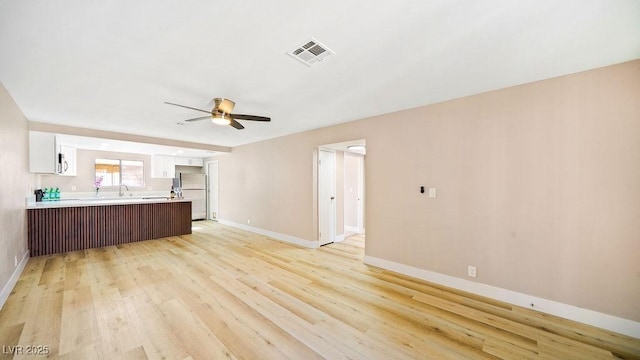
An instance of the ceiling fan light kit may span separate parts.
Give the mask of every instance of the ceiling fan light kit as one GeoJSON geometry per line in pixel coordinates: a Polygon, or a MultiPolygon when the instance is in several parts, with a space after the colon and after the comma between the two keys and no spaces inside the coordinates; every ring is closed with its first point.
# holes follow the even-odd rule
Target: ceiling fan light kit
{"type": "Polygon", "coordinates": [[[214,108],[210,111],[174,103],[168,102],[164,102],[166,104],[193,110],[207,113],[210,115],[184,120],[184,122],[200,121],[201,120],[210,119],[214,124],[221,125],[229,125],[239,130],[244,129],[244,126],[237,121],[238,120],[260,121],[265,122],[270,122],[271,118],[261,116],[241,114],[235,114],[231,113],[235,105],[235,102],[231,100],[222,98],[214,98],[214,108]]]}
{"type": "Polygon", "coordinates": [[[232,122],[228,114],[222,114],[214,113],[211,120],[214,124],[219,125],[228,125],[232,122]]]}

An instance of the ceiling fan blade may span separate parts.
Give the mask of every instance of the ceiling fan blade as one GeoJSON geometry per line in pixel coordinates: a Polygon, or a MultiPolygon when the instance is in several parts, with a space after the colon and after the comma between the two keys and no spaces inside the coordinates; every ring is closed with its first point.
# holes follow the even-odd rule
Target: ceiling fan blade
{"type": "Polygon", "coordinates": [[[229,125],[239,130],[244,129],[244,126],[235,120],[236,119],[231,118],[230,120],[230,124],[229,125]]]}
{"type": "Polygon", "coordinates": [[[253,115],[239,114],[231,114],[235,119],[243,120],[260,121],[269,122],[272,120],[268,117],[258,116],[253,115]]]}
{"type": "Polygon", "coordinates": [[[200,117],[184,120],[186,122],[199,121],[207,119],[211,119],[211,115],[207,116],[200,117]]]}
{"type": "Polygon", "coordinates": [[[207,113],[211,114],[211,111],[199,109],[187,106],[174,103],[169,102],[165,102],[163,103],[167,104],[184,108],[190,109],[207,113]]]}

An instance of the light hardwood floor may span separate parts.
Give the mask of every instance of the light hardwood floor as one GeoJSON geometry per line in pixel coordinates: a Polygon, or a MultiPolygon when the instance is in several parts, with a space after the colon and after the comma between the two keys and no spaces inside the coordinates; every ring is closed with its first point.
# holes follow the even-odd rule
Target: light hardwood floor
{"type": "Polygon", "coordinates": [[[362,264],[364,240],[360,235],[317,249],[304,249],[268,239],[262,236],[207,221],[194,223],[194,234],[98,249],[31,258],[11,295],[0,313],[0,343],[3,347],[2,358],[27,359],[43,358],[26,354],[32,345],[48,346],[49,358],[62,359],[485,359],[585,359],[640,358],[640,340],[631,338],[503,303],[435,285],[362,264]]]}

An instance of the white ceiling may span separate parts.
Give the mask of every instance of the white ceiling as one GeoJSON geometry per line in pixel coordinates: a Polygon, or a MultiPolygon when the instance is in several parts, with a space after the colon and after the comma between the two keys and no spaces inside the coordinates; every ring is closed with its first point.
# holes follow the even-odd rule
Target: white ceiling
{"type": "Polygon", "coordinates": [[[465,0],[397,0],[393,1],[337,0],[308,1],[278,0],[266,2],[242,0],[153,0],[69,0],[49,1],[33,0],[0,1],[0,80],[29,120],[34,121],[225,146],[234,146],[464,96],[614,64],[640,58],[640,0],[465,0]],[[164,100],[209,110],[213,96],[236,100],[235,113],[271,116],[272,123],[242,121],[246,128],[240,131],[203,121],[180,127],[175,123],[204,114],[163,104],[164,100]],[[337,54],[309,68],[285,53],[314,36],[337,54]]]}

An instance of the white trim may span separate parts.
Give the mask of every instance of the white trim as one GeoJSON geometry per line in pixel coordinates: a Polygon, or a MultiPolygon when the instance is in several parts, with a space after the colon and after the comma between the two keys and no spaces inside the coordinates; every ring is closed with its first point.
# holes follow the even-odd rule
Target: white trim
{"type": "Polygon", "coordinates": [[[0,310],[1,310],[18,280],[24,269],[28,261],[29,257],[29,251],[26,251],[23,256],[22,260],[19,263],[14,272],[0,293],[0,310]]]}
{"type": "Polygon", "coordinates": [[[445,286],[502,301],[515,305],[527,308],[605,329],[636,338],[640,338],[640,323],[630,320],[554,301],[488,285],[430,271],[387,260],[365,255],[363,263],[389,270],[445,286]]]}
{"type": "Polygon", "coordinates": [[[220,192],[219,179],[219,159],[209,160],[204,163],[206,178],[206,214],[205,219],[207,220],[218,221],[220,209],[219,192],[220,192]],[[217,187],[216,191],[218,200],[216,206],[216,216],[217,217],[213,218],[213,214],[211,200],[211,194],[212,190],[210,185],[211,181],[210,166],[216,164],[217,169],[216,174],[216,183],[217,187]]]}
{"type": "Polygon", "coordinates": [[[345,237],[345,235],[343,234],[338,234],[340,235],[335,235],[335,239],[334,242],[339,242],[344,241],[345,237]]]}
{"type": "Polygon", "coordinates": [[[360,229],[356,226],[345,226],[345,231],[355,233],[360,233],[359,231],[360,229]]]}
{"type": "Polygon", "coordinates": [[[221,224],[230,226],[238,228],[244,230],[267,236],[274,239],[308,248],[318,248],[319,246],[317,241],[312,241],[299,238],[292,236],[271,231],[242,224],[237,223],[223,219],[219,219],[218,222],[221,224]]]}

